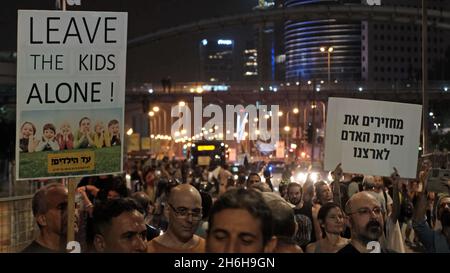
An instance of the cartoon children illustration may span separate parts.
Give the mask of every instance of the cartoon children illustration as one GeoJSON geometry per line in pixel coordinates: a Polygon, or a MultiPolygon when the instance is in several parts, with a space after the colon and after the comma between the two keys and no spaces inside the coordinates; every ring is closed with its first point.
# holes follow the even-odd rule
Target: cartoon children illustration
{"type": "Polygon", "coordinates": [[[121,145],[120,133],[120,129],[118,120],[114,119],[108,123],[108,128],[111,139],[111,146],[114,146],[121,145]]]}
{"type": "Polygon", "coordinates": [[[94,138],[94,134],[91,130],[91,120],[87,117],[83,117],[79,122],[79,130],[77,131],[74,144],[74,148],[86,148],[95,147],[95,144],[93,138],[94,138]]]}
{"type": "Polygon", "coordinates": [[[73,149],[74,143],[74,136],[72,133],[71,127],[69,123],[65,121],[61,124],[60,128],[60,132],[56,135],[56,139],[59,145],[60,149],[60,150],[64,150],[73,149]]]}
{"type": "Polygon", "coordinates": [[[39,141],[34,139],[35,134],[36,132],[36,128],[34,124],[30,122],[27,121],[22,124],[21,129],[21,136],[19,142],[19,151],[22,152],[32,152],[36,149],[35,148],[39,141]]]}
{"type": "Polygon", "coordinates": [[[44,125],[43,130],[43,135],[41,140],[37,146],[35,150],[38,151],[58,151],[59,149],[59,145],[57,141],[56,140],[56,130],[54,125],[50,123],[48,123],[44,125]]]}
{"type": "Polygon", "coordinates": [[[111,140],[109,134],[110,133],[106,130],[104,125],[103,122],[100,121],[96,123],[95,128],[94,142],[96,147],[98,148],[109,147],[111,146],[111,140]]]}

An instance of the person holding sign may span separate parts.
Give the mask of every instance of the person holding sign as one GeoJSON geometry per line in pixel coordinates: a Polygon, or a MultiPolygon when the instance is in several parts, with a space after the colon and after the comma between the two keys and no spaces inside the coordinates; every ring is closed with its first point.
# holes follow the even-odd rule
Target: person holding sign
{"type": "MultiPolygon", "coordinates": [[[[67,232],[67,209],[68,195],[67,190],[63,185],[56,183],[48,184],[35,193],[32,200],[32,209],[35,220],[39,228],[39,236],[31,244],[22,251],[24,253],[46,253],[65,252],[67,232]]],[[[77,220],[77,214],[75,214],[75,233],[78,229],[77,220]]]]}
{"type": "Polygon", "coordinates": [[[79,125],[79,130],[76,135],[75,139],[75,143],[74,147],[77,148],[87,148],[94,147],[95,145],[93,138],[94,140],[94,134],[91,130],[91,121],[88,117],[84,117],[80,120],[79,125]]]}
{"type": "Polygon", "coordinates": [[[441,222],[442,228],[441,230],[432,230],[426,222],[425,215],[427,207],[427,193],[426,195],[428,179],[431,171],[431,166],[429,168],[421,172],[419,176],[420,182],[422,182],[424,190],[419,193],[419,200],[413,218],[413,226],[414,230],[418,235],[420,242],[426,247],[426,252],[435,253],[450,253],[450,195],[446,194],[442,195],[438,201],[436,207],[437,215],[437,219],[441,222]]]}

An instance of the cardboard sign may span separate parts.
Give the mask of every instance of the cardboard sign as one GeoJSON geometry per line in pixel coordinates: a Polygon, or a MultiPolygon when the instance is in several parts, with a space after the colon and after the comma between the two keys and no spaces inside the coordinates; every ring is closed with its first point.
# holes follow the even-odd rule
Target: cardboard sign
{"type": "Polygon", "coordinates": [[[127,37],[127,14],[114,12],[46,11],[18,10],[17,80],[17,122],[16,143],[17,179],[57,178],[79,176],[106,174],[122,172],[123,134],[125,94],[125,80],[127,37]]]}
{"type": "Polygon", "coordinates": [[[393,171],[393,167],[397,168],[401,177],[416,178],[422,107],[419,105],[381,101],[338,98],[329,98],[325,141],[325,170],[333,170],[337,164],[342,163],[342,168],[345,172],[372,175],[389,176],[393,171]]]}

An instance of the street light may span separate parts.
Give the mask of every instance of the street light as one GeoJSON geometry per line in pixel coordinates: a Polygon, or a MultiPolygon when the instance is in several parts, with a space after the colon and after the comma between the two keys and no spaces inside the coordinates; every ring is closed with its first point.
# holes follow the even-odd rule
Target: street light
{"type": "Polygon", "coordinates": [[[326,50],[328,57],[328,83],[332,82],[331,81],[331,70],[330,72],[331,64],[331,54],[333,51],[334,50],[333,47],[327,47],[329,48],[321,47],[320,50],[321,52],[325,52],[326,50]]]}

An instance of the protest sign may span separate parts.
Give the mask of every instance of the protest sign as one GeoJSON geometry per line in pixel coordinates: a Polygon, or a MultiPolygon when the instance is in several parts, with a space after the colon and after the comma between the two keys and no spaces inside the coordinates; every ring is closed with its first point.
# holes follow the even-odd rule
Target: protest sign
{"type": "Polygon", "coordinates": [[[333,170],[337,164],[342,163],[342,169],[346,172],[372,175],[389,176],[393,171],[393,167],[397,168],[401,176],[407,178],[416,178],[422,106],[420,105],[381,101],[339,98],[329,98],[325,143],[325,159],[324,166],[325,170],[333,170]]]}
{"type": "Polygon", "coordinates": [[[48,11],[18,10],[17,80],[17,122],[16,143],[17,179],[53,178],[115,173],[122,171],[124,105],[125,101],[125,80],[127,33],[127,14],[114,12],[48,11]]]}

